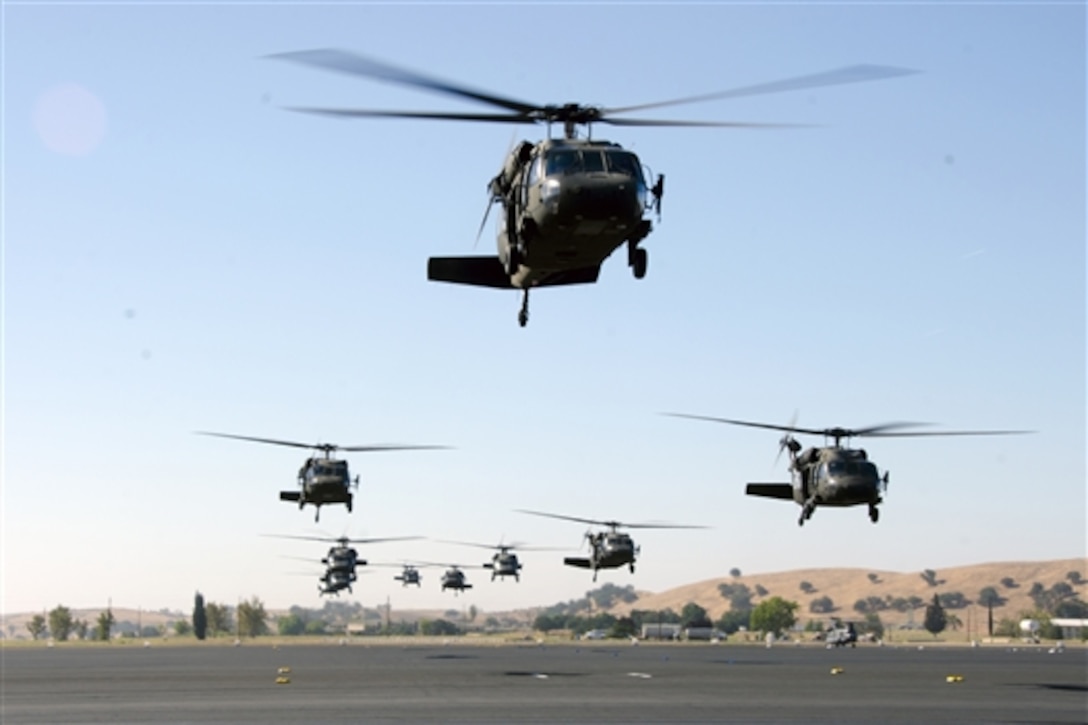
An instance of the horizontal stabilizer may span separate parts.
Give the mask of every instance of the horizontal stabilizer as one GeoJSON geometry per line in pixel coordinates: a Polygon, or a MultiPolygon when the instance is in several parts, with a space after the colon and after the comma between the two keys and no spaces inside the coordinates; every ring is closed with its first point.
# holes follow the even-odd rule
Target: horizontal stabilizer
{"type": "Polygon", "coordinates": [[[789,500],[794,500],[794,495],[793,488],[790,484],[774,483],[748,483],[746,489],[746,494],[756,496],[789,500]]]}
{"type": "Polygon", "coordinates": [[[566,270],[555,272],[546,276],[542,279],[536,282],[534,286],[556,286],[580,284],[589,284],[596,283],[598,279],[600,271],[600,266],[566,270]]]}
{"type": "Polygon", "coordinates": [[[291,501],[296,502],[301,499],[301,492],[297,491],[280,491],[280,500],[285,501],[291,501]]]}
{"type": "Polygon", "coordinates": [[[433,257],[428,260],[428,280],[497,288],[512,288],[510,279],[497,256],[473,256],[471,257],[433,257]]]}
{"type": "Polygon", "coordinates": [[[566,557],[564,560],[564,564],[570,566],[581,568],[591,568],[591,564],[589,559],[583,558],[566,557]]]}

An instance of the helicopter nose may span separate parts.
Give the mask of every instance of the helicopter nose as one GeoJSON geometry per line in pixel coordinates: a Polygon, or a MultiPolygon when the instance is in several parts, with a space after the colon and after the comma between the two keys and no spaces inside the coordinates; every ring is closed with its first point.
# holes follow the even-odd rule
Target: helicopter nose
{"type": "Polygon", "coordinates": [[[571,183],[569,187],[565,188],[561,200],[561,209],[563,214],[573,214],[588,220],[627,219],[638,214],[638,192],[635,184],[628,181],[618,182],[608,179],[587,179],[571,183]]]}

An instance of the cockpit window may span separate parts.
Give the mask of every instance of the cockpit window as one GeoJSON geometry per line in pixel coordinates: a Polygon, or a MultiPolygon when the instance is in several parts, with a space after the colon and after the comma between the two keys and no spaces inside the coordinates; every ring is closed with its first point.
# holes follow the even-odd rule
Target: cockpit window
{"type": "Polygon", "coordinates": [[[589,172],[602,172],[605,170],[604,163],[601,152],[594,150],[583,150],[582,156],[584,171],[589,172]]]}
{"type": "Polygon", "coordinates": [[[633,154],[621,151],[609,151],[605,153],[608,171],[614,173],[622,173],[635,178],[641,178],[641,170],[633,154]]]}
{"type": "Polygon", "coordinates": [[[833,461],[828,464],[829,474],[832,476],[840,476],[844,475],[851,476],[871,476],[876,477],[877,473],[875,467],[871,462],[865,461],[833,461]]]}
{"type": "Polygon", "coordinates": [[[563,149],[550,151],[547,157],[546,172],[547,176],[566,174],[578,165],[578,150],[563,149]]]}

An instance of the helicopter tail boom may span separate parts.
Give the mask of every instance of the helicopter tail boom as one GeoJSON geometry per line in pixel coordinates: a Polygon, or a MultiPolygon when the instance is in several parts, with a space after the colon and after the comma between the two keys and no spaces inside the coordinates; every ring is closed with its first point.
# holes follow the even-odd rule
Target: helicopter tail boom
{"type": "Polygon", "coordinates": [[[794,490],[791,484],[771,483],[749,483],[746,487],[746,494],[749,495],[788,500],[794,500],[794,490]]]}
{"type": "Polygon", "coordinates": [[[587,569],[592,568],[590,560],[586,558],[564,557],[564,565],[587,569]]]}
{"type": "Polygon", "coordinates": [[[509,289],[513,287],[507,274],[498,258],[494,256],[472,256],[468,257],[433,257],[428,260],[428,280],[467,285],[509,289]]]}
{"type": "Polygon", "coordinates": [[[285,501],[289,501],[296,502],[301,499],[301,491],[280,491],[280,500],[285,501]]]}

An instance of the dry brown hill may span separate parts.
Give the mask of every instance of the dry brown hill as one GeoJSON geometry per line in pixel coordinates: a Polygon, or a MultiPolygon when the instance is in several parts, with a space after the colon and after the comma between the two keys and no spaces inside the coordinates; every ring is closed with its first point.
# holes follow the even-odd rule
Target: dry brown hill
{"type": "MultiPolygon", "coordinates": [[[[801,623],[813,618],[825,620],[833,616],[851,619],[862,618],[853,608],[856,601],[870,597],[891,598],[917,596],[928,602],[936,594],[961,593],[974,604],[984,587],[994,587],[1008,602],[994,609],[994,620],[1019,617],[1021,613],[1035,608],[1028,593],[1033,583],[1038,582],[1048,588],[1059,582],[1073,583],[1067,578],[1069,572],[1078,572],[1086,582],[1074,587],[1080,600],[1088,600],[1088,557],[1032,562],[999,562],[935,570],[938,586],[930,586],[920,572],[897,572],[872,569],[827,568],[719,577],[652,594],[644,594],[634,603],[618,605],[611,610],[613,614],[622,615],[633,609],[646,610],[672,609],[678,612],[691,601],[705,608],[713,620],[729,610],[729,602],[719,592],[720,583],[745,584],[754,594],[758,585],[767,591],[765,596],[752,596],[753,605],[775,595],[801,604],[797,614],[801,623]],[[830,597],[836,609],[829,614],[811,614],[809,608],[813,599],[830,597]],[[1012,577],[1016,586],[1009,588],[1000,584],[1005,577],[1012,577]],[[810,594],[801,590],[802,581],[813,585],[810,594]],[[876,582],[870,580],[869,574],[876,574],[876,582]]],[[[885,626],[902,626],[913,616],[916,623],[921,623],[922,612],[902,613],[887,609],[879,613],[885,626]]],[[[969,617],[981,627],[986,617],[985,609],[975,604],[955,613],[966,626],[969,617]]]]}

